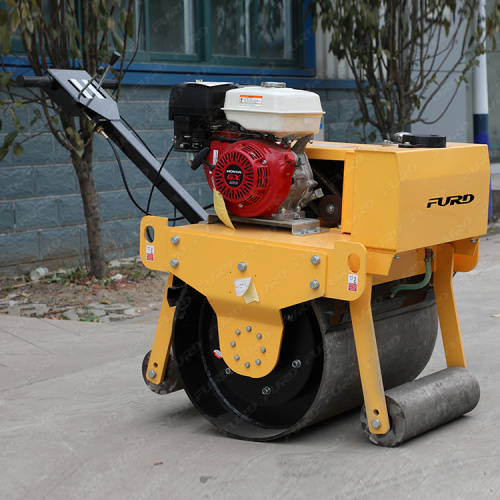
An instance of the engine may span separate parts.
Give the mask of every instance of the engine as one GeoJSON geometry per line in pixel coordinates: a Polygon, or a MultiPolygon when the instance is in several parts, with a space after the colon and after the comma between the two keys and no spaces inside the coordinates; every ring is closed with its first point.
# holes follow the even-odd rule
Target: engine
{"type": "Polygon", "coordinates": [[[175,85],[172,91],[169,109],[169,118],[174,121],[174,150],[193,154],[191,168],[196,169],[203,165],[210,188],[219,192],[225,200],[227,211],[236,216],[280,220],[297,220],[305,217],[304,209],[310,202],[323,196],[322,190],[318,189],[305,150],[307,144],[318,130],[323,113],[318,94],[289,88],[283,84],[271,82],[263,83],[261,87],[241,87],[228,83],[195,82],[175,85]]]}

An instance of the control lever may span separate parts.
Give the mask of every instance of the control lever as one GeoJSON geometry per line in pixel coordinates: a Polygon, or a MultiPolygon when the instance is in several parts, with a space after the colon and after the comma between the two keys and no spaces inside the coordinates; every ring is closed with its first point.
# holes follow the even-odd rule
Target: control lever
{"type": "MultiPolygon", "coordinates": [[[[111,56],[108,65],[105,70],[102,66],[97,67],[95,75],[91,79],[80,91],[77,97],[78,101],[85,90],[95,81],[99,81],[96,91],[96,94],[100,90],[109,71],[116,63],[121,56],[120,52],[114,51],[111,56]]],[[[95,92],[89,102],[90,103],[95,96],[95,92]]]]}

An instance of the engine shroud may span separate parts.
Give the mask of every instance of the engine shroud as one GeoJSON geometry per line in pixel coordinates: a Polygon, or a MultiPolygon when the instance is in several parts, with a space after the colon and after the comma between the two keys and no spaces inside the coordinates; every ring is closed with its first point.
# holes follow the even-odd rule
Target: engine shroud
{"type": "Polygon", "coordinates": [[[205,166],[205,171],[210,187],[219,191],[225,200],[228,211],[237,216],[248,217],[271,217],[288,196],[296,166],[296,156],[289,147],[278,145],[272,141],[264,139],[240,140],[228,146],[227,142],[215,140],[211,142],[211,163],[216,165],[211,172],[209,168],[205,166]]]}

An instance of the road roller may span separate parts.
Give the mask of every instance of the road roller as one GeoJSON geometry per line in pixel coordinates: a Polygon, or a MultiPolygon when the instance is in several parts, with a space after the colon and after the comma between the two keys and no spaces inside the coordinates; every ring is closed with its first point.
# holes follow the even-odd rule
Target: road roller
{"type": "Polygon", "coordinates": [[[18,85],[42,87],[67,113],[85,116],[114,148],[118,146],[178,210],[187,224],[148,214],[141,220],[140,253],[145,267],[168,273],[168,282],[152,347],[143,360],[142,371],[146,386],[160,396],[182,389],[203,417],[227,435],[244,440],[265,441],[276,439],[359,406],[362,428],[372,443],[392,447],[471,411],[479,401],[479,384],[467,369],[452,284],[454,273],[471,271],[478,263],[480,236],[486,232],[490,169],[487,146],[447,142],[444,136],[419,136],[401,132],[379,146],[315,141],[324,114],[318,94],[269,81],[257,86],[198,81],[176,84],[171,91],[168,115],[174,126],[173,150],[187,154],[186,169],[202,169],[213,195],[214,210],[209,213],[173,177],[121,120],[116,102],[103,88],[113,85],[79,70],[49,70],[45,76],[19,78],[18,85]],[[434,351],[439,330],[447,364],[439,371],[418,379],[434,351]]]}

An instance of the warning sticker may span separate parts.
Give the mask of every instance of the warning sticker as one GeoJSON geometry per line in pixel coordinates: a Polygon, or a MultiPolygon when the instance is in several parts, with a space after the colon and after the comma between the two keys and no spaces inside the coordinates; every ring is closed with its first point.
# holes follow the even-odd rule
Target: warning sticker
{"type": "Polygon", "coordinates": [[[147,245],[146,248],[146,260],[149,261],[154,261],[154,246],[152,245],[147,245]]]}
{"type": "Polygon", "coordinates": [[[262,96],[240,95],[239,100],[239,102],[240,106],[261,106],[262,104],[262,96]]]}
{"type": "Polygon", "coordinates": [[[252,277],[247,277],[249,278],[243,278],[235,280],[234,281],[235,289],[237,298],[238,297],[243,296],[248,289],[251,283],[252,277]]]}
{"type": "Polygon", "coordinates": [[[223,357],[223,356],[220,350],[216,349],[213,352],[214,356],[219,359],[222,359],[223,357]]]}
{"type": "Polygon", "coordinates": [[[353,292],[357,292],[358,290],[358,275],[352,274],[348,274],[348,291],[353,292]]]}
{"type": "Polygon", "coordinates": [[[215,167],[217,165],[219,153],[219,150],[213,150],[212,157],[212,163],[215,167]]]}

